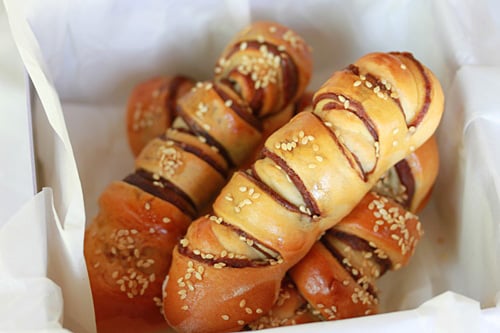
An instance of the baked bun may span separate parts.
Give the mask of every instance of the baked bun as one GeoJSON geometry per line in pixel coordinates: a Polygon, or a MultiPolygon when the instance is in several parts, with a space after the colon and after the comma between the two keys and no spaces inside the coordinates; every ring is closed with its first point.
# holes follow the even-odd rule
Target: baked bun
{"type": "Polygon", "coordinates": [[[131,150],[134,156],[137,156],[147,143],[154,138],[164,134],[167,129],[171,126],[172,122],[176,115],[176,105],[177,99],[184,95],[194,85],[194,81],[187,77],[179,75],[173,76],[160,76],[151,78],[140,83],[135,86],[130,94],[127,105],[126,116],[127,139],[131,150]]]}

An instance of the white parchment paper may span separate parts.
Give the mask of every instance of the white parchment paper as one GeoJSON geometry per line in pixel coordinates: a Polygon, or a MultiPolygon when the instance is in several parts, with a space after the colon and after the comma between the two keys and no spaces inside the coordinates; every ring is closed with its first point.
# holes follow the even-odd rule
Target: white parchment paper
{"type": "MultiPolygon", "coordinates": [[[[274,20],[293,28],[312,45],[314,52],[314,72],[311,89],[317,88],[333,71],[344,67],[365,53],[375,51],[409,51],[434,71],[442,83],[447,99],[446,112],[437,134],[442,158],[440,174],[431,203],[422,214],[425,236],[409,266],[397,272],[391,272],[380,280],[383,315],[276,330],[281,332],[342,330],[355,333],[364,327],[385,332],[408,331],[447,331],[460,332],[500,330],[500,195],[499,155],[500,103],[496,97],[500,88],[500,3],[493,1],[412,1],[408,0],[362,1],[200,1],[179,2],[173,1],[26,1],[4,0],[16,43],[37,94],[33,101],[36,159],[40,185],[46,188],[42,207],[27,207],[28,212],[42,210],[40,223],[46,223],[43,230],[32,228],[36,236],[31,246],[45,255],[36,264],[46,268],[35,275],[57,285],[61,294],[50,292],[54,286],[47,285],[47,294],[59,307],[48,307],[48,323],[60,316],[64,327],[74,332],[92,332],[94,328],[91,301],[82,253],[84,224],[96,214],[98,195],[110,181],[120,179],[132,171],[133,161],[126,142],[124,120],[126,99],[133,86],[142,80],[155,75],[180,73],[199,79],[210,78],[217,57],[230,38],[252,20],[274,20]]],[[[23,275],[15,273],[16,261],[10,260],[0,270],[11,270],[11,281],[22,281],[23,275]]],[[[16,240],[20,235],[2,227],[0,237],[16,240]]],[[[22,265],[27,265],[36,258],[23,257],[22,265]]],[[[9,245],[0,241],[0,254],[9,245]]],[[[4,281],[0,280],[0,292],[5,289],[4,281]]],[[[11,225],[22,223],[13,218],[11,225]]]]}

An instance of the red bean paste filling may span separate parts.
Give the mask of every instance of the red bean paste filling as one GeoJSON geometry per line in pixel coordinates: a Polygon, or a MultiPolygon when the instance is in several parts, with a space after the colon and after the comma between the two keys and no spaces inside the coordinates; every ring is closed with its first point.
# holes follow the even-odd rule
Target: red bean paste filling
{"type": "Polygon", "coordinates": [[[398,200],[400,204],[404,207],[408,209],[410,206],[414,196],[415,190],[415,180],[410,167],[406,159],[401,160],[401,161],[394,165],[397,174],[401,184],[404,186],[405,190],[406,196],[404,200],[398,200]]]}
{"type": "Polygon", "coordinates": [[[302,181],[299,176],[293,169],[289,167],[285,160],[280,157],[276,154],[265,148],[262,149],[262,155],[270,159],[277,165],[287,174],[294,185],[302,196],[306,206],[310,211],[312,216],[320,216],[321,212],[316,202],[302,181]]]}
{"type": "Polygon", "coordinates": [[[162,200],[169,202],[188,215],[193,219],[197,216],[198,213],[193,202],[189,196],[175,185],[169,181],[161,177],[159,179],[155,179],[152,173],[143,169],[137,169],[134,173],[130,174],[123,179],[124,182],[137,187],[146,192],[162,200]],[[155,185],[155,183],[160,183],[163,185],[159,186],[155,185]]]}
{"type": "MultiPolygon", "coordinates": [[[[179,97],[179,93],[180,87],[184,84],[189,82],[193,82],[193,80],[187,77],[181,75],[177,75],[169,82],[168,87],[165,86],[161,88],[162,90],[168,88],[167,95],[168,96],[165,102],[166,109],[171,110],[172,114],[172,120],[176,115],[176,104],[179,97]]],[[[167,123],[168,127],[171,125],[167,123]]]]}

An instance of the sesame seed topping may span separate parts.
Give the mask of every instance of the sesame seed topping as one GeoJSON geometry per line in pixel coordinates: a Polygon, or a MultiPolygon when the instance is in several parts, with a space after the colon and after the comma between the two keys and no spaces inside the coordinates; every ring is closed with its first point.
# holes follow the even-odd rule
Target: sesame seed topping
{"type": "Polygon", "coordinates": [[[353,84],[354,87],[357,87],[361,85],[362,83],[360,80],[356,80],[353,84]]]}

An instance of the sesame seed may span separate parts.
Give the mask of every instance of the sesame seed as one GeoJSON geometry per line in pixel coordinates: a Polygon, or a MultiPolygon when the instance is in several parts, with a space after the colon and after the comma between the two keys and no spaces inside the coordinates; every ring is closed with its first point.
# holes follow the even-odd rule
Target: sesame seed
{"type": "Polygon", "coordinates": [[[221,318],[226,321],[229,320],[230,317],[228,315],[224,314],[225,315],[221,315],[221,318]]]}
{"type": "Polygon", "coordinates": [[[225,104],[226,107],[231,107],[233,103],[233,101],[231,100],[226,100],[224,104],[225,104]]]}
{"type": "Polygon", "coordinates": [[[361,85],[363,83],[359,80],[358,80],[354,82],[353,85],[355,87],[357,87],[361,85]]]}
{"type": "Polygon", "coordinates": [[[401,66],[401,69],[406,70],[407,68],[405,64],[401,64],[400,68],[401,66]]]}
{"type": "Polygon", "coordinates": [[[144,206],[144,207],[146,210],[150,210],[151,208],[151,204],[148,202],[146,202],[144,206]]]}

